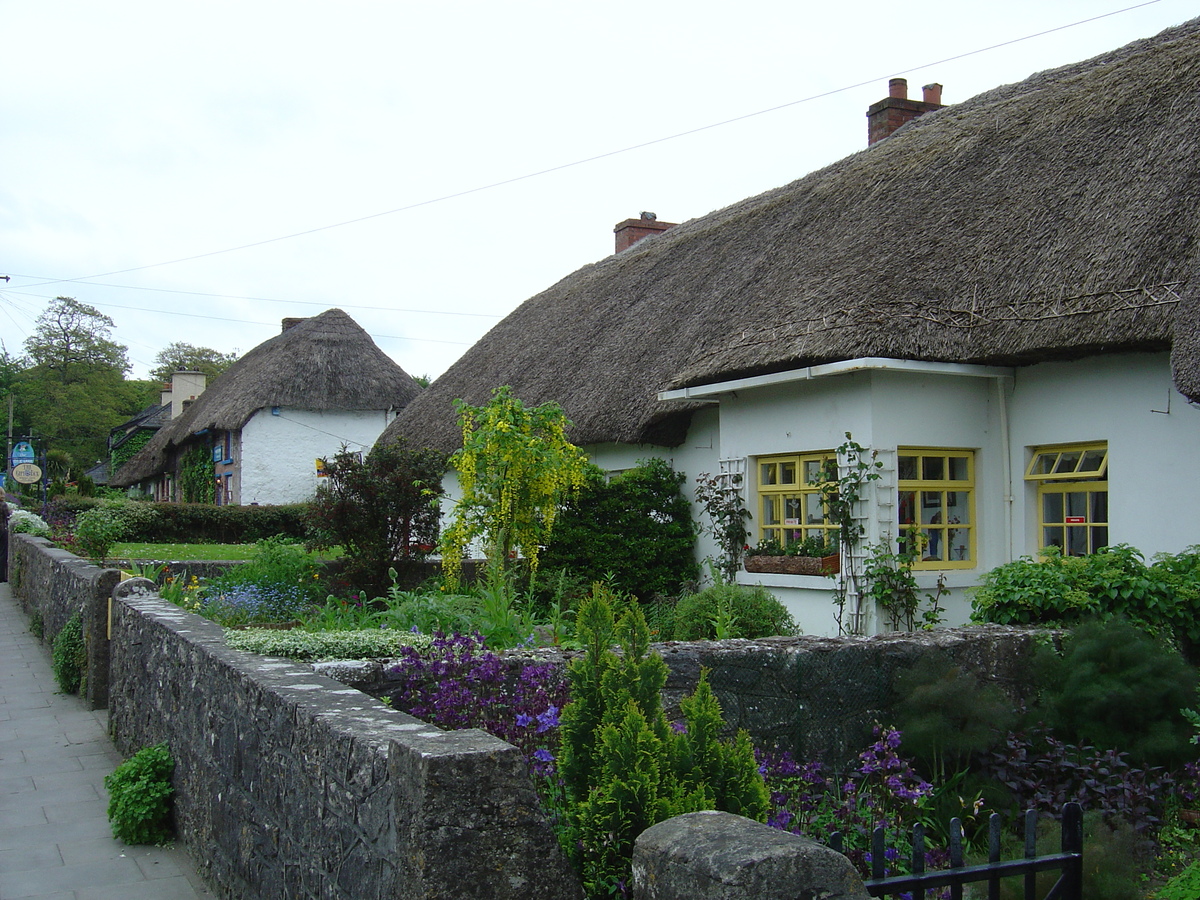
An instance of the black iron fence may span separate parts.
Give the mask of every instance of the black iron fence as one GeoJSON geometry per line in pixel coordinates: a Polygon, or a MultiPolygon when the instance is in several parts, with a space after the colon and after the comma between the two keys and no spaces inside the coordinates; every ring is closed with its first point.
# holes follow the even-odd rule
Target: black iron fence
{"type": "MultiPolygon", "coordinates": [[[[1082,810],[1078,803],[1068,803],[1063,808],[1061,846],[1059,852],[1039,853],[1037,847],[1037,814],[1032,809],[1025,814],[1024,858],[1001,860],[1001,818],[997,813],[990,816],[988,830],[988,862],[966,866],[961,822],[958,818],[952,819],[949,846],[949,868],[925,872],[925,838],[923,826],[913,828],[911,873],[886,877],[885,830],[880,826],[873,834],[871,879],[865,882],[868,893],[875,898],[908,897],[917,900],[927,897],[929,891],[936,891],[935,896],[961,900],[965,884],[987,883],[987,900],[999,900],[1001,879],[1016,877],[1023,879],[1023,900],[1082,900],[1082,862],[1083,840],[1082,810]],[[1037,873],[1056,870],[1060,876],[1043,896],[1037,895],[1037,873]]],[[[841,835],[835,833],[829,843],[833,849],[842,851],[841,835]]]]}

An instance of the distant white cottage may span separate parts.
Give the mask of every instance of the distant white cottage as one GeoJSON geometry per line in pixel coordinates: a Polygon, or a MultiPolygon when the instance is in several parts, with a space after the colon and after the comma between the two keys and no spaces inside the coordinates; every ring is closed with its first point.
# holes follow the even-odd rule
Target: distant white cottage
{"type": "MultiPolygon", "coordinates": [[[[1200,19],[1121,49],[944,107],[936,84],[921,103],[906,100],[902,83],[872,109],[871,147],[795,182],[643,239],[536,295],[503,320],[403,412],[384,435],[451,451],[458,445],[452,399],[480,404],[503,383],[529,404],[557,400],[575,424],[571,436],[604,469],[621,469],[653,454],[689,475],[723,472],[740,481],[754,537],[790,543],[831,529],[811,477],[851,433],[883,463],[857,511],[869,545],[918,527],[928,541],[914,571],[926,589],[943,577],[952,592],[950,619],[964,622],[969,610],[965,592],[995,566],[1053,544],[1074,555],[1124,541],[1151,555],[1200,543],[1200,475],[1190,460],[1200,442],[1200,121],[1195,72],[1200,71],[1200,19]],[[891,134],[877,134],[876,119],[896,106],[921,115],[891,134]]],[[[832,631],[830,581],[826,577],[742,572],[739,581],[769,585],[810,634],[832,631]]],[[[885,629],[885,616],[863,604],[864,629],[885,629]]]]}
{"type": "Polygon", "coordinates": [[[367,451],[392,419],[421,390],[414,380],[376,346],[368,334],[340,309],[332,309],[309,319],[284,319],[282,333],[251,350],[227,370],[111,478],[113,486],[132,488],[164,501],[182,500],[186,469],[198,461],[215,481],[213,495],[217,504],[280,504],[306,501],[313,496],[317,483],[316,459],[333,456],[344,446],[353,451],[367,451]]]}

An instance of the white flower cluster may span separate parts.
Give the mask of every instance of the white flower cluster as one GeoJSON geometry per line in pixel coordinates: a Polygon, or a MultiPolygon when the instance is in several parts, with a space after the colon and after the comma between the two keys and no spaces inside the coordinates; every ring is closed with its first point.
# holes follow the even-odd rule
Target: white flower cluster
{"type": "Polygon", "coordinates": [[[249,628],[245,629],[226,629],[226,641],[231,648],[266,655],[283,657],[301,661],[316,661],[389,658],[399,656],[405,647],[414,647],[422,650],[430,648],[433,641],[425,634],[384,629],[367,629],[351,631],[325,631],[311,632],[295,629],[288,630],[249,628]]]}
{"type": "Polygon", "coordinates": [[[35,514],[19,508],[9,502],[10,516],[8,526],[9,531],[15,533],[27,533],[42,537],[49,537],[51,532],[49,525],[40,517],[35,514]]]}

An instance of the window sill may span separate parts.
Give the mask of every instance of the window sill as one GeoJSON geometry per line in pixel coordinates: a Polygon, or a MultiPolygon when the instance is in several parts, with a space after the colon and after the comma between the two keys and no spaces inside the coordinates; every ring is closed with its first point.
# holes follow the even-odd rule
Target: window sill
{"type": "Polygon", "coordinates": [[[836,580],[834,576],[825,576],[791,575],[776,573],[756,573],[741,571],[737,575],[737,583],[745,585],[760,585],[768,587],[773,587],[818,590],[830,590],[834,587],[836,580]]]}

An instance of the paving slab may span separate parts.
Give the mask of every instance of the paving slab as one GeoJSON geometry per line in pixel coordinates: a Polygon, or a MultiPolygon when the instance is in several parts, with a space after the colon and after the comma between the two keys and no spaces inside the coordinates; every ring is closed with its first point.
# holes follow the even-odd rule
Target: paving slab
{"type": "Polygon", "coordinates": [[[196,873],[195,866],[182,847],[127,847],[112,836],[106,813],[108,795],[102,781],[122,759],[108,737],[106,712],[89,710],[80,698],[58,693],[50,664],[49,648],[30,633],[27,619],[6,583],[0,583],[0,900],[197,900],[214,896],[196,873]]]}

